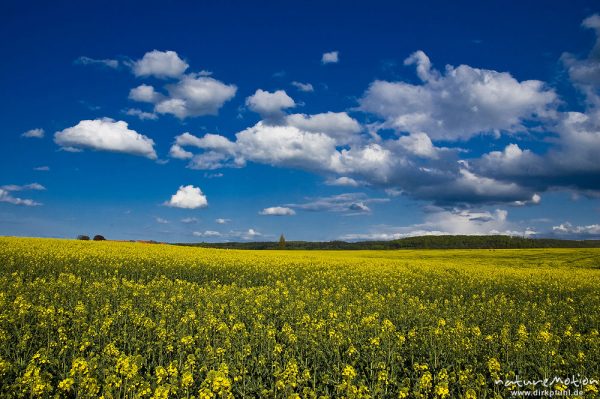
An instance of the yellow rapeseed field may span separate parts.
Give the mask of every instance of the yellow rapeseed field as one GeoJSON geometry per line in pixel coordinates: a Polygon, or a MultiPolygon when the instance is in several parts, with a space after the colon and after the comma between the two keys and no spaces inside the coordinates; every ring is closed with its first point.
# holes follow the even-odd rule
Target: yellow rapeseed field
{"type": "MultiPolygon", "coordinates": [[[[600,378],[600,249],[392,251],[236,251],[132,243],[10,238],[0,238],[0,397],[5,398],[391,398],[509,398],[513,385],[494,384],[496,380],[576,376],[600,378]]],[[[598,398],[598,384],[581,383],[579,397],[598,398]]],[[[574,388],[557,382],[551,388],[560,391],[574,388]]]]}

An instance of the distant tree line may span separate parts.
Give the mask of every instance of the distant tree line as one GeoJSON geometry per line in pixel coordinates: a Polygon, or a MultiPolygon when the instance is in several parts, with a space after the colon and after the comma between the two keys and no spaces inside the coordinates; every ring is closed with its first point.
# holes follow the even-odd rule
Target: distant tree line
{"type": "Polygon", "coordinates": [[[281,249],[292,250],[387,250],[410,249],[506,249],[529,248],[581,248],[600,247],[600,240],[568,240],[544,238],[528,238],[499,235],[474,236],[470,235],[450,235],[410,237],[389,241],[374,241],[352,242],[338,241],[320,242],[298,241],[286,241],[282,234],[278,242],[238,242],[216,243],[182,243],[177,245],[195,246],[211,248],[238,249],[271,250],[281,249]]]}
{"type": "MultiPolygon", "coordinates": [[[[106,240],[104,236],[100,235],[95,235],[92,240],[97,241],[102,241],[106,240]]],[[[90,238],[88,235],[78,235],[77,238],[79,240],[83,240],[87,241],[91,239],[90,238]]]]}

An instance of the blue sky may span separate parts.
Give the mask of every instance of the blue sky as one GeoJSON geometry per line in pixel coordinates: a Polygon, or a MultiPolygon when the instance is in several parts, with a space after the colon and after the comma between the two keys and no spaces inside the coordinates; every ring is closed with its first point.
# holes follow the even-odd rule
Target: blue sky
{"type": "Polygon", "coordinates": [[[65,237],[100,234],[112,239],[151,239],[170,242],[276,240],[282,232],[290,240],[345,240],[390,239],[422,234],[502,234],[572,238],[600,238],[600,15],[596,1],[548,2],[351,2],[152,2],[3,2],[0,6],[1,61],[0,66],[0,112],[2,123],[0,154],[0,235],[65,237]]]}

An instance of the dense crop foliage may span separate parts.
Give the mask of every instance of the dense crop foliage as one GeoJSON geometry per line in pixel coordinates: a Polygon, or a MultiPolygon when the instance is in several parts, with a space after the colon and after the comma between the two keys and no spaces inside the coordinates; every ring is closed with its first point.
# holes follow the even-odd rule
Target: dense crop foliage
{"type": "MultiPolygon", "coordinates": [[[[480,398],[509,397],[509,388],[494,384],[495,379],[532,378],[579,375],[600,378],[600,249],[357,252],[235,251],[128,243],[0,238],[0,397],[155,398],[480,398]]],[[[597,384],[583,386],[584,397],[597,397],[597,384]]],[[[567,389],[557,383],[552,389],[567,389]]]]}

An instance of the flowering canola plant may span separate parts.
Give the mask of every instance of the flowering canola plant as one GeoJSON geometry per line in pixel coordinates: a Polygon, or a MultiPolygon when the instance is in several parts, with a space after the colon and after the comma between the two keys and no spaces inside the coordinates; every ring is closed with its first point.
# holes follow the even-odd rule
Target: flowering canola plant
{"type": "MultiPolygon", "coordinates": [[[[533,378],[576,375],[600,378],[600,249],[392,251],[241,251],[115,242],[94,242],[0,237],[0,397],[7,398],[491,398],[509,397],[511,386],[495,384],[496,380],[514,380],[518,375],[533,378]]],[[[581,397],[598,398],[598,384],[581,385],[581,397]]],[[[559,384],[552,389],[563,390],[568,387],[559,384]]]]}

